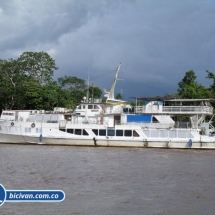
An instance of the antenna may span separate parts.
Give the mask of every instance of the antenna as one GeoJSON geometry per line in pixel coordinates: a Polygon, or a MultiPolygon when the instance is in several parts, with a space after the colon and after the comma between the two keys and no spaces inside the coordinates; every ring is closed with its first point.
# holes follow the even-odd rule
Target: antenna
{"type": "Polygon", "coordinates": [[[93,93],[94,89],[94,84],[92,82],[92,102],[94,102],[93,95],[94,91],[93,93]]]}
{"type": "Polygon", "coordinates": [[[89,63],[88,74],[87,87],[87,92],[86,101],[88,104],[89,100],[89,79],[90,65],[90,61],[89,63]]]}

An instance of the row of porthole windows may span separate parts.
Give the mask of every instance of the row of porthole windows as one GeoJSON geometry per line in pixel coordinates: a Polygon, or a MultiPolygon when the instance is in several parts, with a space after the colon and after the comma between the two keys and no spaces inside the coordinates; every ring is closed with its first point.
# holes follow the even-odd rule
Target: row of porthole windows
{"type": "Polygon", "coordinates": [[[120,136],[133,137],[131,136],[135,137],[139,137],[139,134],[134,130],[121,130],[107,129],[109,130],[101,129],[92,129],[92,131],[93,131],[95,135],[100,136],[120,136]]]}
{"type": "MultiPolygon", "coordinates": [[[[29,128],[25,128],[25,132],[27,133],[31,133],[32,129],[28,127],[29,128]]],[[[42,131],[42,129],[40,128],[36,128],[36,133],[41,133],[42,131]]]]}
{"type": "Polygon", "coordinates": [[[12,113],[3,112],[2,115],[6,115],[13,116],[16,114],[12,113]]]}
{"type": "MultiPolygon", "coordinates": [[[[134,137],[139,137],[139,134],[134,130],[119,130],[107,129],[109,130],[103,129],[92,129],[93,133],[97,136],[117,136],[134,137]]],[[[89,135],[85,129],[58,129],[61,131],[73,134],[80,135],[85,135],[83,136],[89,135]]]]}
{"type": "Polygon", "coordinates": [[[85,129],[58,129],[61,131],[69,133],[78,135],[82,135],[86,136],[89,135],[85,129]]]}
{"type": "Polygon", "coordinates": [[[100,109],[98,105],[81,105],[76,109],[100,109]]]}

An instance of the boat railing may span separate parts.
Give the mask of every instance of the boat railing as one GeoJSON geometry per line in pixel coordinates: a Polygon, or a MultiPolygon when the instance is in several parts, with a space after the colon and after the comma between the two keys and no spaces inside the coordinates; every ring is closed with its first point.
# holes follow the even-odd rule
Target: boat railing
{"type": "Polygon", "coordinates": [[[213,107],[205,106],[162,106],[162,108],[158,108],[160,107],[153,105],[155,106],[147,107],[146,109],[146,106],[136,106],[135,109],[135,113],[139,113],[137,114],[144,113],[178,113],[187,114],[191,113],[198,114],[196,113],[205,114],[213,114],[213,107]]]}
{"type": "Polygon", "coordinates": [[[210,123],[209,124],[209,129],[215,131],[215,127],[210,123]]]}
{"type": "Polygon", "coordinates": [[[145,136],[146,135],[147,137],[156,138],[193,138],[193,137],[192,133],[188,130],[182,129],[168,129],[170,130],[164,129],[165,130],[161,129],[159,130],[157,129],[144,129],[142,130],[145,136]]]}
{"type": "Polygon", "coordinates": [[[190,122],[186,122],[179,121],[175,122],[175,123],[174,127],[177,128],[191,128],[191,123],[190,122]]]}
{"type": "Polygon", "coordinates": [[[118,121],[120,120],[115,120],[115,125],[134,125],[132,126],[136,125],[141,127],[142,128],[170,128],[174,127],[174,124],[170,123],[164,123],[154,122],[156,123],[152,122],[154,123],[150,122],[146,123],[147,122],[125,122],[125,123],[118,121]]]}
{"type": "Polygon", "coordinates": [[[142,127],[143,128],[174,128],[172,127],[177,128],[191,128],[191,123],[189,122],[183,122],[179,121],[174,123],[175,124],[171,123],[167,123],[151,122],[147,122],[149,123],[143,122],[127,122],[123,123],[119,121],[121,120],[115,120],[115,125],[138,125],[142,127]]]}

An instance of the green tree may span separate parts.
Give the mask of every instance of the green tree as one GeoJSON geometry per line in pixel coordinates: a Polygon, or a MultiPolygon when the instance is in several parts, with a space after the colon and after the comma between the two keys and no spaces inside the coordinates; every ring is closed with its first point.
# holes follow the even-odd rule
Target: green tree
{"type": "Polygon", "coordinates": [[[71,104],[72,108],[74,108],[82,101],[84,96],[86,96],[87,89],[87,85],[85,84],[85,80],[77,78],[78,77],[65,76],[64,77],[58,78],[58,83],[61,88],[66,90],[69,91],[71,104]]]}
{"type": "Polygon", "coordinates": [[[29,80],[24,82],[22,87],[23,93],[22,91],[22,96],[20,96],[20,101],[22,101],[22,103],[20,102],[17,102],[17,105],[21,103],[21,104],[25,104],[25,108],[21,108],[20,106],[17,106],[17,109],[35,109],[39,110],[44,109],[44,104],[42,98],[42,94],[43,88],[40,84],[39,82],[34,79],[30,78],[28,78],[29,80]]]}
{"type": "Polygon", "coordinates": [[[116,99],[121,100],[122,98],[122,94],[121,93],[117,93],[116,95],[116,99]]]}
{"type": "Polygon", "coordinates": [[[54,60],[45,52],[24,52],[17,60],[17,62],[22,73],[28,76],[33,78],[42,84],[47,83],[52,80],[53,72],[59,68],[56,65],[54,60]]]}
{"type": "Polygon", "coordinates": [[[209,88],[214,96],[215,96],[215,75],[211,72],[207,70],[206,71],[207,75],[206,78],[214,80],[213,81],[213,82],[210,86],[210,88],[209,88]]]}
{"type": "Polygon", "coordinates": [[[16,90],[22,80],[22,78],[20,74],[20,70],[19,65],[18,65],[16,60],[10,59],[8,61],[4,60],[1,60],[0,63],[0,75],[1,95],[1,104],[2,108],[7,108],[5,109],[13,108],[13,107],[15,103],[16,94],[16,90]]]}
{"type": "Polygon", "coordinates": [[[208,98],[212,96],[212,95],[209,89],[208,89],[202,85],[197,83],[196,80],[196,76],[193,70],[189,70],[191,71],[186,72],[184,77],[181,82],[178,83],[179,88],[178,89],[178,96],[179,94],[180,98],[189,99],[206,98],[208,98]]]}
{"type": "Polygon", "coordinates": [[[191,96],[192,98],[192,92],[196,89],[194,89],[196,86],[197,85],[196,80],[196,76],[193,70],[189,70],[191,71],[186,72],[184,77],[181,82],[178,83],[179,89],[178,87],[178,92],[179,96],[183,97],[183,98],[188,96],[189,97],[191,96]],[[188,94],[191,93],[190,95],[188,94]]]}
{"type": "Polygon", "coordinates": [[[207,98],[212,98],[213,96],[212,92],[207,88],[204,86],[200,84],[198,84],[198,87],[196,89],[196,98],[195,96],[196,100],[198,98],[206,99],[207,98]]]}
{"type": "Polygon", "coordinates": [[[23,109],[27,107],[31,109],[41,106],[41,89],[42,85],[48,84],[52,79],[53,74],[54,70],[58,69],[54,61],[47,53],[43,52],[25,52],[16,60],[12,59],[6,60],[0,60],[0,88],[1,92],[0,95],[1,103],[0,105],[1,109],[23,109]]]}
{"type": "Polygon", "coordinates": [[[68,90],[63,89],[58,85],[56,81],[52,81],[51,83],[50,81],[47,85],[43,86],[41,95],[42,103],[44,104],[44,108],[42,109],[49,110],[53,110],[55,106],[56,107],[62,107],[71,108],[70,95],[68,90]]]}
{"type": "Polygon", "coordinates": [[[102,90],[98,87],[93,86],[89,86],[89,97],[95,99],[99,99],[102,95],[102,90]]]}

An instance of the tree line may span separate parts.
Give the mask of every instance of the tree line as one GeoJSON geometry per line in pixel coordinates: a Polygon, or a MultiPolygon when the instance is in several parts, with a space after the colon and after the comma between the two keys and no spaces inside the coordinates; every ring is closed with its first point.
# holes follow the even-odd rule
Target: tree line
{"type": "Polygon", "coordinates": [[[46,52],[24,52],[18,59],[0,60],[0,110],[5,109],[21,109],[30,110],[34,109],[47,110],[53,110],[54,107],[60,107],[73,108],[85,97],[88,89],[90,96],[93,93],[94,98],[100,98],[102,94],[102,90],[97,87],[89,86],[89,91],[87,85],[84,80],[76,77],[68,76],[61,77],[56,80],[53,79],[54,72],[58,69],[54,59],[52,59],[46,52]]]}
{"type": "MultiPolygon", "coordinates": [[[[66,76],[59,78],[56,80],[53,79],[54,73],[58,68],[54,60],[45,52],[25,52],[16,59],[0,60],[0,110],[5,109],[26,109],[30,110],[34,109],[53,110],[54,107],[64,107],[72,109],[76,107],[87,94],[87,92],[95,98],[100,98],[102,94],[102,90],[100,88],[93,86],[88,86],[85,80],[72,76],[66,76]]],[[[178,83],[178,89],[176,94],[168,94],[165,96],[173,96],[177,98],[191,99],[195,99],[215,98],[215,75],[207,70],[206,69],[207,78],[212,80],[212,85],[208,88],[196,82],[197,76],[193,70],[187,71],[181,82],[178,83]]],[[[118,93],[115,98],[121,99],[122,95],[118,93]]]]}
{"type": "Polygon", "coordinates": [[[191,71],[186,72],[184,77],[181,82],[178,83],[178,88],[176,96],[180,98],[187,99],[198,99],[215,98],[215,75],[211,72],[207,70],[206,71],[206,77],[204,78],[211,79],[212,79],[212,83],[208,88],[204,86],[201,84],[197,83],[196,79],[197,77],[194,71],[193,70],[189,70],[191,71]]]}

